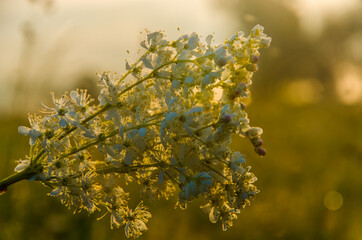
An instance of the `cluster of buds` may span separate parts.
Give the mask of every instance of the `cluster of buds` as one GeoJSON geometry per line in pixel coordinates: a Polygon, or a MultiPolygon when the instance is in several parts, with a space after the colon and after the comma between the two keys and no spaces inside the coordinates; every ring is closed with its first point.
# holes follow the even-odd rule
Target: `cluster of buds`
{"type": "Polygon", "coordinates": [[[49,195],[60,198],[61,202],[74,211],[86,210],[90,213],[103,211],[110,216],[111,228],[124,227],[126,237],[138,237],[147,229],[146,223],[151,216],[143,202],[176,195],[178,199],[176,205],[184,210],[190,201],[203,196],[206,202],[203,208],[213,223],[221,221],[223,230],[227,230],[242,208],[248,205],[258,191],[254,184],[256,178],[245,161],[244,155],[230,148],[232,134],[249,138],[259,155],[265,155],[265,150],[261,148],[261,128],[250,127],[244,101],[248,98],[253,74],[257,69],[260,48],[269,46],[271,39],[263,33],[263,27],[256,25],[248,36],[240,31],[222,44],[214,45],[210,34],[203,43],[195,32],[171,42],[165,39],[164,33],[159,31],[147,34],[147,39],[140,44],[146,51],[133,65],[126,62],[126,73],[120,76],[106,72],[99,75],[101,91],[98,97],[99,104],[94,104],[86,90],[76,90],[57,98],[52,93],[53,107],[44,106],[42,114],[29,116],[30,127],[20,126],[19,132],[30,137],[30,154],[15,167],[16,174],[0,182],[0,190],[5,191],[7,186],[22,179],[36,180],[51,188],[49,195]],[[127,191],[127,185],[130,181],[140,185],[140,204],[134,209],[130,209],[128,203],[132,197],[127,191]]]}
{"type": "Polygon", "coordinates": [[[264,156],[266,153],[265,149],[262,148],[263,142],[263,141],[260,137],[263,131],[261,128],[257,127],[253,127],[249,129],[248,129],[246,133],[247,137],[248,137],[255,148],[255,152],[261,156],[264,156]]]}

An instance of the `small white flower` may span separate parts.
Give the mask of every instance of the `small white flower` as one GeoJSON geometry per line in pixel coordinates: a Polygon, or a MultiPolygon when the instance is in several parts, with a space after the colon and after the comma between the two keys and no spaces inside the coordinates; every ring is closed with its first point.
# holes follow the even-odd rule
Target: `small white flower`
{"type": "Polygon", "coordinates": [[[127,237],[131,237],[138,238],[142,233],[144,231],[148,230],[148,229],[145,223],[149,221],[148,220],[151,216],[151,215],[143,205],[142,201],[134,210],[128,209],[128,211],[124,213],[123,218],[123,222],[125,222],[125,233],[127,237]]]}
{"type": "Polygon", "coordinates": [[[207,45],[210,46],[211,46],[212,38],[213,40],[213,35],[209,34],[211,35],[209,35],[205,38],[206,40],[207,45]]]}
{"type": "Polygon", "coordinates": [[[217,71],[219,72],[211,72],[205,75],[203,79],[202,80],[202,86],[204,89],[204,87],[213,83],[215,79],[220,77],[221,76],[221,72],[217,71]]]}
{"type": "Polygon", "coordinates": [[[61,186],[58,187],[54,189],[53,189],[51,193],[48,194],[51,196],[56,196],[60,195],[63,191],[63,187],[61,186]]]}
{"type": "Polygon", "coordinates": [[[141,191],[146,199],[167,198],[175,194],[179,196],[177,205],[184,209],[191,200],[203,196],[208,203],[203,207],[212,223],[222,220],[223,231],[232,226],[232,221],[240,209],[246,206],[258,191],[254,184],[257,179],[245,163],[244,155],[231,149],[232,133],[248,137],[259,155],[265,155],[260,136],[262,128],[250,127],[243,99],[249,96],[253,73],[256,71],[261,47],[269,47],[271,39],[263,32],[262,26],[256,25],[247,37],[241,32],[235,34],[230,40],[218,45],[212,45],[213,35],[208,35],[203,44],[196,33],[187,34],[172,42],[168,42],[161,31],[147,33],[147,39],[141,43],[145,53],[133,64],[126,63],[126,73],[118,77],[107,72],[99,75],[101,90],[98,97],[99,103],[94,104],[85,90],[72,91],[57,99],[52,93],[53,107],[44,106],[42,114],[29,117],[30,127],[20,126],[17,130],[22,134],[30,137],[31,152],[28,160],[20,160],[15,168],[16,172],[41,169],[41,173],[36,173],[28,180],[40,180],[54,189],[48,195],[59,197],[63,204],[93,213],[100,206],[110,214],[111,228],[124,227],[126,237],[139,237],[147,228],[146,224],[151,215],[141,202],[134,210],[128,208],[129,194],[122,189],[123,185],[132,182],[141,184],[141,191]],[[29,159],[34,161],[34,169],[29,159]]]}
{"type": "Polygon", "coordinates": [[[123,215],[126,215],[124,214],[120,214],[120,213],[116,211],[112,211],[111,214],[110,222],[112,230],[114,227],[118,228],[123,224],[124,218],[123,220],[123,215]]]}
{"type": "Polygon", "coordinates": [[[251,31],[251,33],[253,37],[257,37],[261,35],[263,33],[264,27],[258,24],[259,25],[254,26],[254,27],[251,31]]]}
{"type": "Polygon", "coordinates": [[[200,194],[204,194],[204,193],[209,191],[209,187],[213,184],[213,178],[208,174],[210,173],[202,172],[193,177],[193,180],[192,180],[183,187],[179,195],[181,199],[190,200],[196,197],[200,194]]]}
{"type": "Polygon", "coordinates": [[[185,78],[185,83],[186,83],[190,84],[194,82],[194,77],[193,76],[189,76],[185,78]]]}
{"type": "Polygon", "coordinates": [[[269,37],[264,37],[266,38],[261,38],[260,43],[260,47],[267,48],[270,46],[271,42],[271,38],[269,37]]]}
{"type": "Polygon", "coordinates": [[[154,67],[149,60],[145,57],[143,58],[142,59],[143,64],[144,62],[145,67],[150,68],[148,69],[153,69],[154,67]]]}
{"type": "Polygon", "coordinates": [[[210,222],[215,223],[218,221],[220,215],[220,211],[218,210],[216,206],[214,206],[209,203],[207,204],[206,205],[202,207],[205,212],[209,215],[209,218],[210,222]]]}
{"type": "Polygon", "coordinates": [[[42,134],[43,133],[38,130],[33,128],[29,128],[24,126],[19,126],[18,129],[19,133],[23,135],[28,135],[30,136],[29,143],[30,145],[34,145],[36,141],[42,134]]]}
{"type": "Polygon", "coordinates": [[[246,132],[247,137],[251,138],[255,138],[260,136],[263,132],[263,130],[261,128],[257,127],[250,127],[246,132]]]}
{"type": "Polygon", "coordinates": [[[196,32],[192,33],[189,35],[188,44],[188,48],[189,50],[193,50],[193,49],[197,48],[200,40],[196,33],[194,33],[196,32]]]}
{"type": "Polygon", "coordinates": [[[23,170],[29,166],[30,164],[30,163],[29,159],[25,159],[27,160],[19,160],[19,162],[17,166],[16,166],[14,170],[15,172],[19,172],[23,170]]]}
{"type": "Polygon", "coordinates": [[[143,127],[138,130],[138,134],[142,137],[144,137],[146,135],[147,131],[148,130],[144,127],[143,127]]]}
{"type": "MultiPolygon", "coordinates": [[[[70,94],[71,102],[76,106],[77,106],[83,113],[92,101],[90,97],[87,93],[87,90],[79,90],[79,89],[76,91],[71,91],[70,94]]],[[[75,110],[70,110],[69,115],[72,116],[76,114],[75,110]]]]}

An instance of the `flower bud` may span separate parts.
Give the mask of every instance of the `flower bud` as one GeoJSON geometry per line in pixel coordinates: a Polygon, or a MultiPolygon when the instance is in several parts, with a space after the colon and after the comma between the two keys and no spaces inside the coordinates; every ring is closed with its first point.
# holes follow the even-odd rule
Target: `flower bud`
{"type": "Polygon", "coordinates": [[[264,28],[263,26],[262,28],[262,26],[258,24],[258,25],[255,26],[251,31],[251,36],[256,37],[260,36],[263,32],[264,28]]]}
{"type": "Polygon", "coordinates": [[[222,67],[226,65],[227,61],[228,60],[224,57],[218,57],[216,58],[215,59],[215,63],[220,67],[222,67]]]}
{"type": "Polygon", "coordinates": [[[256,147],[261,147],[259,146],[263,145],[263,140],[259,137],[255,138],[254,138],[251,140],[253,145],[256,147]]]}
{"type": "Polygon", "coordinates": [[[246,67],[247,70],[251,72],[255,72],[259,69],[258,68],[257,64],[248,64],[246,67]]]}
{"type": "Polygon", "coordinates": [[[240,96],[246,97],[247,96],[246,91],[247,93],[247,84],[243,82],[244,83],[238,83],[236,86],[232,95],[235,97],[233,98],[240,96]]]}
{"type": "Polygon", "coordinates": [[[240,95],[241,91],[241,89],[240,88],[236,88],[234,91],[233,95],[238,96],[240,95]]]}
{"type": "Polygon", "coordinates": [[[258,155],[262,156],[265,156],[266,154],[266,150],[264,149],[260,146],[256,148],[255,147],[255,151],[258,155]]]}
{"type": "Polygon", "coordinates": [[[253,54],[251,57],[251,62],[253,63],[257,63],[259,60],[259,56],[253,54]]]}
{"type": "Polygon", "coordinates": [[[262,38],[260,42],[260,47],[266,48],[270,46],[271,42],[271,38],[269,37],[264,37],[266,38],[262,38]]]}
{"type": "Polygon", "coordinates": [[[236,95],[234,93],[230,93],[229,95],[228,93],[228,97],[230,100],[234,100],[236,97],[236,95]]]}
{"type": "Polygon", "coordinates": [[[244,103],[240,103],[240,106],[241,110],[245,110],[246,108],[246,104],[244,103]]]}
{"type": "Polygon", "coordinates": [[[258,137],[263,133],[263,130],[261,128],[257,127],[253,127],[249,128],[246,132],[247,137],[251,139],[258,137]]]}
{"type": "Polygon", "coordinates": [[[222,115],[222,119],[223,123],[228,123],[232,120],[232,116],[229,114],[227,114],[223,116],[222,115]]]}

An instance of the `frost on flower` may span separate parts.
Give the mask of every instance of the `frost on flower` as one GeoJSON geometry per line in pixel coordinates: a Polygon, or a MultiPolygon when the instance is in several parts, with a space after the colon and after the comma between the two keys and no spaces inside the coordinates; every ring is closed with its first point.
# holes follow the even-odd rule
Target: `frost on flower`
{"type": "Polygon", "coordinates": [[[147,40],[140,42],[144,52],[135,63],[126,63],[126,73],[118,75],[105,72],[99,75],[100,93],[97,98],[100,104],[95,104],[86,90],[76,90],[57,98],[52,94],[52,106],[43,106],[42,114],[29,116],[30,127],[20,126],[18,130],[22,134],[30,137],[29,143],[31,147],[30,156],[20,161],[14,170],[19,173],[23,171],[37,180],[52,188],[49,195],[59,198],[63,204],[77,212],[83,210],[93,213],[104,212],[103,216],[109,216],[111,228],[124,228],[127,237],[138,237],[148,229],[146,224],[151,215],[141,201],[177,197],[177,206],[184,208],[196,198],[204,198],[207,203],[202,207],[212,223],[221,222],[223,231],[230,228],[241,209],[248,205],[259,191],[254,184],[257,179],[245,161],[246,156],[231,149],[231,135],[235,134],[249,139],[257,154],[264,156],[261,128],[251,126],[245,107],[246,100],[250,95],[253,74],[258,70],[259,49],[270,45],[271,39],[263,31],[263,27],[256,25],[248,36],[240,31],[223,43],[214,45],[211,34],[205,39],[196,33],[187,34],[174,41],[168,41],[162,31],[147,34],[147,40]],[[134,209],[129,207],[128,201],[140,195],[132,196],[125,190],[125,185],[131,181],[140,185],[141,203],[134,209]]]}

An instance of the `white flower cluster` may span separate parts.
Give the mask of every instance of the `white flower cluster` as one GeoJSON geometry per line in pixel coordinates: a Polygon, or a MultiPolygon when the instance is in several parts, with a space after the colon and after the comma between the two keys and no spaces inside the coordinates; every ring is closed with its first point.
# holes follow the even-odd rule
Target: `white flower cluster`
{"type": "Polygon", "coordinates": [[[178,193],[178,200],[176,205],[184,209],[190,201],[201,196],[208,202],[202,208],[209,214],[210,222],[222,221],[223,231],[232,226],[232,220],[236,218],[236,214],[250,202],[258,191],[254,184],[256,178],[247,165],[243,154],[233,151],[230,147],[232,133],[249,138],[257,153],[262,156],[265,154],[260,136],[263,129],[250,126],[244,103],[249,94],[249,88],[253,74],[257,69],[260,48],[269,46],[271,39],[263,33],[263,27],[256,25],[248,37],[241,32],[236,33],[232,38],[219,45],[212,44],[212,35],[207,36],[204,44],[196,33],[185,35],[172,42],[165,39],[164,33],[159,31],[147,34],[147,40],[140,43],[146,52],[133,64],[126,63],[126,73],[118,77],[107,72],[100,75],[100,85],[102,89],[98,97],[99,105],[94,104],[85,90],[72,91],[59,98],[53,96],[53,107],[44,106],[43,114],[29,116],[30,127],[19,126],[19,133],[30,136],[31,153],[25,160],[21,160],[15,170],[21,172],[33,173],[31,179],[40,181],[53,189],[48,195],[59,197],[66,206],[71,207],[76,211],[84,209],[91,213],[102,209],[110,215],[111,228],[125,226],[126,237],[139,237],[147,228],[145,224],[151,216],[142,202],[133,210],[128,207],[130,196],[124,189],[128,182],[139,183],[142,199],[149,200],[169,197],[178,193]]]}

